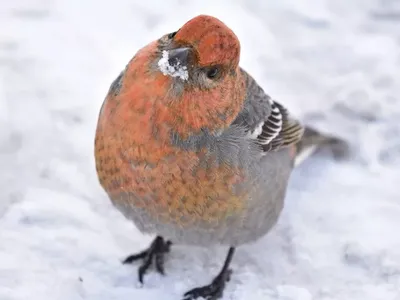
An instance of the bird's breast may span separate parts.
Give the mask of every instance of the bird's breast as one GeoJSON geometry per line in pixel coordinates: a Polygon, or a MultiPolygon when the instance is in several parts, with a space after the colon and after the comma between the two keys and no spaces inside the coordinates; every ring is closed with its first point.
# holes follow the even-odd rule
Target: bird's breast
{"type": "Polygon", "coordinates": [[[204,150],[198,151],[190,151],[179,149],[163,144],[152,142],[145,145],[132,145],[124,148],[118,147],[114,141],[111,145],[107,143],[107,139],[99,133],[96,139],[96,166],[100,182],[114,204],[118,207],[132,207],[134,213],[142,210],[154,217],[167,223],[172,223],[182,226],[189,226],[200,222],[217,223],[222,219],[240,212],[243,208],[246,197],[245,189],[240,188],[245,180],[245,174],[237,167],[232,167],[217,164],[217,159],[204,150]]]}

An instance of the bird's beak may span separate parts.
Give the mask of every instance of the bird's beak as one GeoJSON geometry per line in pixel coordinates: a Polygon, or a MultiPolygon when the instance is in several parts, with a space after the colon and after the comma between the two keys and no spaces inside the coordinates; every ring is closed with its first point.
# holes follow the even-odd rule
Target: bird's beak
{"type": "Polygon", "coordinates": [[[183,66],[187,66],[188,62],[188,60],[191,49],[187,47],[181,47],[183,48],[179,48],[173,49],[168,51],[168,61],[171,66],[179,66],[177,65],[183,66]]]}

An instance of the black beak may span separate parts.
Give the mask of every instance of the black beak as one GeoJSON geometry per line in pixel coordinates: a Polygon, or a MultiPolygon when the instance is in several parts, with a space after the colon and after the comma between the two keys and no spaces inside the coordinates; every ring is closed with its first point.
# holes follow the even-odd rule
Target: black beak
{"type": "Polygon", "coordinates": [[[190,54],[190,48],[184,47],[183,48],[179,48],[173,49],[168,51],[168,61],[171,66],[176,66],[180,65],[181,66],[187,66],[188,62],[189,52],[190,54]]]}

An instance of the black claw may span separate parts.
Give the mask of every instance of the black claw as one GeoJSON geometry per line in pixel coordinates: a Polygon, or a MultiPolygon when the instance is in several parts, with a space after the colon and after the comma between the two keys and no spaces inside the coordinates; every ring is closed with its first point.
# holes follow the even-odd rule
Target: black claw
{"type": "Polygon", "coordinates": [[[140,253],[128,256],[122,263],[125,264],[130,264],[140,259],[144,259],[147,256],[148,252],[147,250],[141,252],[140,253]]]}
{"type": "Polygon", "coordinates": [[[182,300],[193,300],[198,298],[201,297],[208,300],[214,300],[219,299],[222,297],[225,287],[226,282],[228,282],[229,275],[229,271],[223,275],[223,276],[215,278],[211,284],[191,290],[184,295],[185,298],[182,300]]]}
{"type": "Polygon", "coordinates": [[[157,236],[148,249],[137,254],[131,255],[126,258],[123,262],[123,264],[129,264],[139,259],[143,260],[142,264],[138,270],[138,276],[139,282],[143,284],[144,275],[148,270],[154,261],[157,272],[163,275],[165,274],[164,265],[164,261],[165,261],[164,257],[165,253],[169,252],[172,244],[170,241],[164,241],[163,237],[157,236]]]}
{"type": "Polygon", "coordinates": [[[232,270],[228,268],[233,256],[234,252],[234,248],[232,246],[229,250],[228,254],[223,267],[220,273],[214,279],[211,284],[201,287],[192,289],[184,294],[184,300],[193,300],[201,297],[207,300],[215,300],[220,299],[223,295],[224,290],[227,282],[229,282],[232,274],[232,270]]]}
{"type": "Polygon", "coordinates": [[[165,275],[164,264],[164,253],[156,253],[155,258],[155,263],[156,269],[160,274],[165,275]]]}
{"type": "Polygon", "coordinates": [[[226,282],[229,282],[231,280],[231,276],[233,272],[232,269],[229,269],[227,272],[226,278],[226,282]]]}
{"type": "Polygon", "coordinates": [[[151,248],[150,250],[147,254],[147,255],[142,264],[139,268],[138,271],[138,276],[140,283],[144,284],[143,283],[143,279],[144,275],[151,265],[152,264],[154,252],[153,252],[151,248]]]}
{"type": "Polygon", "coordinates": [[[230,276],[232,272],[230,269],[225,272],[224,273],[217,276],[210,285],[208,285],[201,287],[193,289],[184,294],[184,299],[182,300],[193,300],[198,298],[201,297],[207,300],[214,300],[219,299],[223,296],[223,292],[225,288],[226,283],[230,280],[230,276]]]}

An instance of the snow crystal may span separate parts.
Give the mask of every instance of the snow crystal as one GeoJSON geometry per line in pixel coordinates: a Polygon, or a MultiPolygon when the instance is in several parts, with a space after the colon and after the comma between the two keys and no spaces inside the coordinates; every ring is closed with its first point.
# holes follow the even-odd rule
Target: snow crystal
{"type": "Polygon", "coordinates": [[[158,64],[159,68],[164,75],[168,75],[174,77],[178,77],[182,79],[183,80],[187,80],[189,76],[188,75],[187,67],[181,65],[180,61],[177,61],[176,65],[170,65],[169,60],[169,56],[168,51],[164,50],[162,54],[162,58],[159,60],[158,64]]]}

